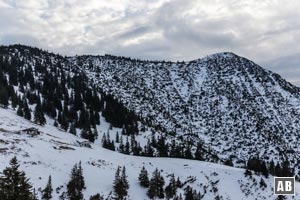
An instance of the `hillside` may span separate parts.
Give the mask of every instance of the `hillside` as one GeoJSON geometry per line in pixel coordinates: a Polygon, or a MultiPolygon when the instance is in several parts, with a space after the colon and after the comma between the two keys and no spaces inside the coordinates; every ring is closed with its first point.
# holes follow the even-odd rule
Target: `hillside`
{"type": "MultiPolygon", "coordinates": [[[[300,127],[298,117],[300,113],[300,89],[284,80],[279,75],[264,69],[247,59],[228,52],[211,55],[204,58],[186,62],[146,61],[109,55],[101,56],[83,56],[65,57],[35,48],[20,45],[0,46],[0,133],[0,147],[1,168],[6,167],[12,155],[17,155],[36,188],[46,183],[46,177],[52,174],[54,187],[62,186],[55,196],[59,196],[63,191],[73,165],[81,160],[87,182],[86,198],[100,191],[106,196],[112,191],[113,175],[118,165],[126,166],[131,187],[129,192],[131,199],[147,199],[146,189],[140,189],[137,180],[138,172],[144,164],[150,174],[157,168],[161,169],[166,181],[172,172],[183,181],[190,180],[185,186],[190,185],[207,199],[221,198],[226,199],[253,199],[253,195],[259,199],[272,199],[272,176],[294,176],[300,181],[299,155],[300,149],[300,127]],[[34,138],[19,131],[36,126],[42,133],[34,138]],[[254,178],[244,177],[245,168],[255,171],[254,178]],[[266,182],[267,188],[261,185],[261,177],[266,182]],[[88,144],[91,148],[83,147],[81,142],[88,144]],[[236,194],[236,189],[242,193],[236,194]]],[[[183,187],[178,190],[178,194],[184,194],[183,187]]]]}
{"type": "MultiPolygon", "coordinates": [[[[138,173],[144,165],[150,174],[156,168],[160,169],[164,177],[166,182],[168,182],[168,175],[174,173],[175,177],[179,177],[182,182],[189,180],[195,179],[194,182],[186,184],[196,189],[202,194],[204,199],[214,199],[218,196],[222,199],[273,199],[273,177],[266,178],[262,176],[253,175],[252,178],[246,177],[244,175],[245,170],[205,162],[170,158],[149,158],[124,155],[107,150],[93,144],[91,148],[78,146],[78,141],[84,141],[77,137],[59,130],[51,125],[38,126],[22,118],[15,115],[12,111],[8,110],[0,109],[0,138],[1,148],[0,171],[6,166],[13,155],[16,155],[20,162],[22,170],[26,172],[30,178],[30,181],[36,189],[43,188],[46,184],[48,176],[52,175],[53,186],[54,190],[53,195],[53,199],[58,199],[61,193],[66,190],[65,185],[69,179],[70,172],[74,164],[81,161],[87,189],[84,192],[86,200],[91,195],[98,193],[108,196],[112,189],[113,182],[115,171],[118,166],[126,166],[130,186],[129,193],[129,199],[148,199],[145,189],[138,185],[138,173]],[[33,137],[24,133],[17,133],[20,131],[31,127],[36,127],[42,134],[33,137]],[[262,189],[259,185],[261,178],[266,182],[267,187],[262,189]],[[60,189],[56,193],[56,187],[60,189]]],[[[105,121],[99,129],[105,129],[105,121]]],[[[296,191],[300,191],[300,185],[298,182],[296,191]]],[[[300,194],[298,192],[295,198],[299,198],[300,194]]],[[[178,192],[183,194],[183,190],[179,189],[178,192]]]]}
{"type": "Polygon", "coordinates": [[[299,121],[300,109],[300,90],[283,79],[278,75],[262,68],[251,61],[231,53],[219,53],[201,59],[188,62],[150,62],[107,56],[101,57],[83,56],[69,59],[72,65],[83,66],[92,85],[112,94],[129,108],[139,115],[149,123],[179,139],[183,137],[185,141],[202,141],[206,150],[212,152],[218,157],[206,158],[211,161],[216,161],[230,159],[238,166],[244,166],[246,160],[251,156],[258,156],[270,162],[272,160],[281,162],[288,159],[298,175],[299,167],[298,157],[299,153],[300,129],[299,121]]]}

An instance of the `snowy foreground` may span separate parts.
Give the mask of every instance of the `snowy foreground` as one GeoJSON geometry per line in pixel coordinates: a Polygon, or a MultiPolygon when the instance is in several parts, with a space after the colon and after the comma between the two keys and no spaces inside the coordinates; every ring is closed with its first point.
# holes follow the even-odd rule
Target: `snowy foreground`
{"type": "MultiPolygon", "coordinates": [[[[52,176],[53,186],[54,190],[53,195],[55,200],[65,190],[65,186],[59,190],[55,189],[66,184],[69,180],[69,176],[71,169],[75,163],[82,162],[83,172],[87,188],[84,192],[86,200],[91,195],[98,193],[103,194],[106,196],[112,191],[112,185],[117,166],[126,166],[128,178],[130,185],[129,193],[130,199],[137,200],[149,199],[146,194],[146,190],[139,186],[138,179],[138,175],[143,165],[151,175],[156,168],[162,170],[166,183],[168,183],[168,175],[174,173],[176,177],[180,177],[181,181],[192,180],[194,176],[197,180],[188,184],[203,194],[206,192],[204,199],[214,199],[218,196],[224,199],[274,199],[277,197],[273,195],[273,177],[263,178],[267,185],[267,188],[261,189],[259,183],[262,177],[254,175],[252,179],[244,176],[244,169],[239,169],[211,163],[190,160],[166,158],[153,158],[129,156],[107,150],[97,145],[92,145],[92,148],[78,146],[78,141],[84,141],[77,137],[59,130],[55,126],[47,125],[41,127],[15,115],[12,111],[0,108],[0,170],[2,171],[8,164],[11,158],[16,155],[21,165],[21,169],[25,171],[31,182],[36,189],[45,187],[49,174],[52,176]],[[37,127],[42,133],[34,137],[18,131],[31,127],[37,127]]],[[[289,196],[288,199],[300,199],[300,184],[296,183],[296,196],[289,196]]],[[[99,128],[99,138],[101,138],[101,127],[106,131],[105,122],[99,128]]],[[[178,192],[183,193],[180,189],[178,192]]]]}

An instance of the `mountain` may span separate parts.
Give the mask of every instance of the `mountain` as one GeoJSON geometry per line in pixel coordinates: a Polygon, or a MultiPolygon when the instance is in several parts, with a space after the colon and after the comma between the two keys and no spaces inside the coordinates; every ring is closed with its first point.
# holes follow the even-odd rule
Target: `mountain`
{"type": "Polygon", "coordinates": [[[68,59],[72,65],[82,66],[89,79],[91,84],[114,96],[130,109],[146,121],[173,136],[189,141],[202,141],[206,149],[212,151],[220,160],[232,159],[236,166],[245,166],[245,161],[251,156],[257,156],[268,161],[272,160],[281,162],[288,159],[295,171],[299,176],[299,162],[298,157],[299,153],[300,129],[299,119],[300,109],[300,89],[287,82],[278,75],[262,68],[246,58],[240,57],[232,53],[219,53],[200,59],[188,62],[150,62],[107,56],[101,57],[85,56],[68,59]]]}
{"type": "Polygon", "coordinates": [[[148,61],[108,55],[102,56],[85,56],[65,57],[35,48],[20,45],[0,46],[0,101],[1,107],[0,141],[5,147],[1,148],[0,155],[5,158],[1,165],[1,169],[8,164],[8,158],[15,154],[19,156],[24,168],[29,173],[36,187],[45,184],[47,176],[51,174],[54,178],[55,187],[63,186],[55,196],[60,195],[67,180],[68,172],[75,163],[81,161],[89,183],[85,195],[91,195],[101,191],[107,196],[112,189],[113,173],[118,165],[124,165],[128,168],[130,183],[135,184],[129,192],[132,199],[146,199],[146,191],[142,192],[138,185],[136,171],[144,165],[153,171],[156,167],[162,169],[166,179],[171,172],[185,180],[194,175],[196,180],[187,183],[204,195],[204,199],[218,198],[235,199],[272,198],[272,176],[295,176],[299,181],[299,139],[300,127],[298,119],[300,112],[300,89],[287,82],[278,75],[262,68],[249,60],[229,52],[214,54],[201,59],[185,62],[148,61]],[[31,127],[37,127],[43,134],[30,138],[20,130],[31,127]],[[244,177],[245,170],[237,168],[245,168],[256,172],[255,178],[244,177]],[[93,174],[99,174],[100,179],[107,171],[106,178],[101,181],[93,180],[93,174]],[[41,172],[49,170],[50,174],[36,175],[31,167],[41,172]],[[88,144],[91,148],[81,147],[77,140],[88,144]],[[267,186],[257,187],[262,178],[267,186]],[[232,184],[228,192],[223,187],[232,184]],[[234,191],[241,189],[240,197],[234,191]],[[149,158],[151,157],[173,157],[171,158],[149,158]],[[205,179],[210,185],[203,185],[205,179]],[[112,150],[116,152],[106,150],[101,147],[112,150]],[[234,168],[221,165],[235,166],[234,168]],[[64,178],[58,177],[62,173],[64,178]]]}
{"type": "MultiPolygon", "coordinates": [[[[200,192],[204,199],[231,199],[235,200],[244,199],[273,199],[273,176],[267,177],[253,174],[250,178],[244,175],[245,170],[222,165],[199,161],[183,159],[165,158],[150,158],[131,156],[120,154],[100,147],[96,144],[91,144],[91,148],[78,145],[86,140],[84,140],[56,128],[51,125],[39,126],[15,115],[13,111],[0,108],[1,127],[0,132],[0,168],[1,170],[8,165],[9,159],[16,154],[22,168],[29,177],[31,182],[40,196],[39,191],[45,187],[49,176],[52,175],[53,195],[53,199],[58,199],[62,192],[66,191],[66,187],[73,165],[81,161],[86,184],[86,189],[84,192],[85,199],[89,199],[89,196],[99,193],[106,196],[110,196],[116,170],[118,166],[126,166],[130,186],[129,195],[129,200],[149,199],[146,194],[147,190],[138,184],[138,174],[143,166],[147,169],[150,176],[157,167],[161,171],[167,186],[170,175],[174,173],[176,178],[179,177],[182,183],[186,182],[185,186],[189,185],[200,192]],[[19,131],[34,127],[40,131],[40,135],[34,136],[22,133],[19,131]],[[262,187],[259,184],[262,178],[267,185],[262,187]]],[[[103,120],[100,129],[105,130],[110,125],[103,120]]],[[[300,185],[298,182],[296,186],[297,197],[299,197],[300,185]]],[[[183,187],[178,189],[178,193],[184,193],[183,187]]],[[[118,131],[115,128],[112,133],[118,131]]]]}

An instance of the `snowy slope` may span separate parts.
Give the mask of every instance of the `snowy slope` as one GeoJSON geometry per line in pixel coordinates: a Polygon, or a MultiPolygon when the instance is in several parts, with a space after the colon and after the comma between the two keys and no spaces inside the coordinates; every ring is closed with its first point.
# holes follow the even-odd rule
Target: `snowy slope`
{"type": "MultiPolygon", "coordinates": [[[[104,149],[96,145],[92,145],[92,148],[83,147],[79,147],[77,141],[83,140],[68,133],[63,132],[48,124],[43,127],[34,124],[24,119],[17,116],[9,109],[0,109],[0,168],[1,172],[15,154],[21,163],[21,168],[26,172],[34,186],[37,189],[45,186],[48,176],[52,175],[53,187],[56,188],[67,183],[69,179],[69,173],[74,164],[81,160],[87,188],[84,193],[87,200],[91,194],[101,193],[107,195],[112,191],[112,185],[115,171],[118,166],[126,166],[129,179],[130,187],[129,193],[130,199],[137,200],[148,199],[146,195],[146,190],[140,187],[137,178],[140,170],[144,165],[150,174],[156,168],[161,169],[167,183],[168,181],[167,175],[173,173],[183,181],[187,180],[191,176],[195,177],[196,181],[190,185],[204,194],[204,199],[213,199],[217,196],[227,199],[239,200],[244,199],[274,199],[272,188],[273,181],[273,177],[263,178],[267,184],[267,188],[263,190],[259,187],[260,176],[253,175],[253,179],[244,177],[244,170],[221,165],[197,161],[179,159],[163,158],[151,158],[128,156],[104,149]],[[41,131],[41,135],[33,137],[25,134],[17,134],[19,131],[31,127],[36,127],[41,131]]],[[[58,199],[59,194],[65,190],[65,188],[61,188],[58,193],[54,192],[54,199],[58,199]]],[[[297,182],[297,188],[298,194],[294,197],[299,199],[300,184],[297,182]]],[[[98,127],[104,131],[107,127],[98,127]]],[[[289,199],[293,199],[290,195],[289,199]]]]}
{"type": "Polygon", "coordinates": [[[113,95],[140,116],[148,120],[165,131],[192,141],[203,140],[207,150],[214,151],[220,160],[232,159],[236,166],[244,166],[246,161],[249,157],[258,155],[266,161],[284,162],[287,158],[295,169],[295,173],[300,175],[298,159],[300,152],[300,125],[299,121],[300,111],[300,89],[287,82],[278,75],[262,68],[251,61],[232,53],[218,53],[196,60],[188,62],[168,62],[162,61],[152,62],[109,56],[84,56],[72,57],[68,59],[71,66],[76,66],[89,76],[91,85],[113,95]]]}

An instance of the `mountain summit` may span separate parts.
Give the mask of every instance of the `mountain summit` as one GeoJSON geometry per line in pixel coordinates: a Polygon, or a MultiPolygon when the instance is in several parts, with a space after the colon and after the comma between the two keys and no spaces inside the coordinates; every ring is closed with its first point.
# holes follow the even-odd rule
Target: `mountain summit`
{"type": "Polygon", "coordinates": [[[99,57],[75,57],[67,59],[71,65],[80,65],[88,77],[91,84],[114,96],[130,109],[147,121],[172,135],[194,141],[200,140],[210,149],[216,152],[219,158],[230,158],[241,164],[251,156],[258,156],[264,159],[279,161],[289,159],[292,165],[296,166],[299,153],[300,126],[299,122],[300,106],[300,92],[299,88],[287,82],[277,74],[264,69],[248,59],[226,52],[211,55],[204,58],[188,62],[150,62],[109,56],[99,57]]]}

